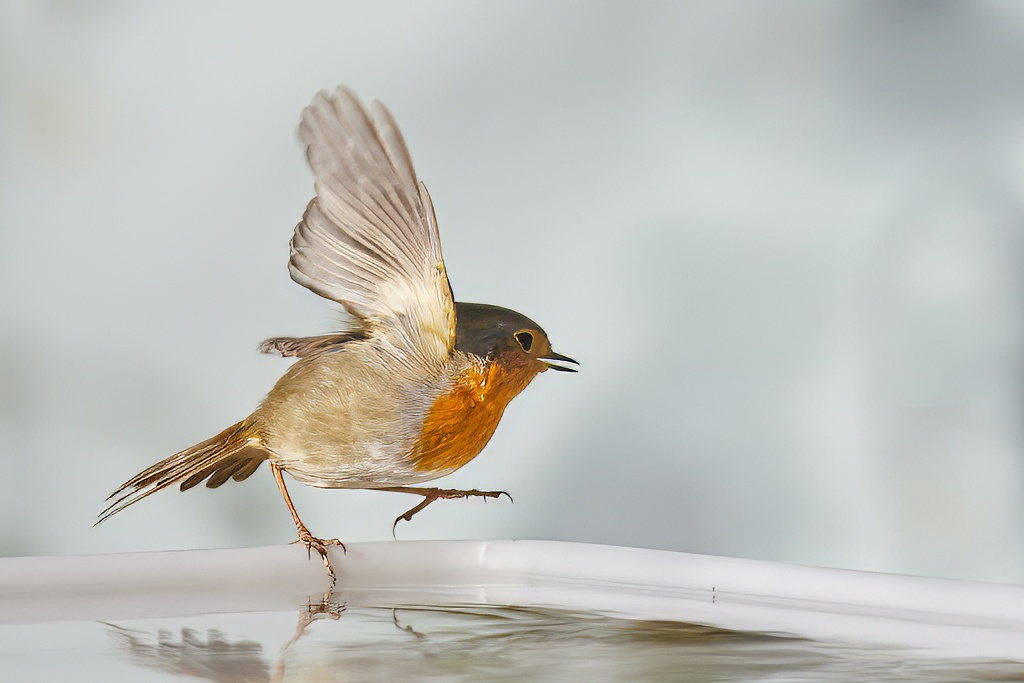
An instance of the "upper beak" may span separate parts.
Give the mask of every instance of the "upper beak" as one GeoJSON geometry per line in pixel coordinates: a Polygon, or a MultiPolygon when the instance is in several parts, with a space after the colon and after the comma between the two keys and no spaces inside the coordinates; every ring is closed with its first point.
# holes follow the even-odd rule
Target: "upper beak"
{"type": "Polygon", "coordinates": [[[580,364],[570,357],[552,351],[545,356],[539,357],[540,361],[544,362],[547,367],[558,371],[567,372],[579,372],[577,367],[571,367],[569,364],[577,366],[580,364]]]}

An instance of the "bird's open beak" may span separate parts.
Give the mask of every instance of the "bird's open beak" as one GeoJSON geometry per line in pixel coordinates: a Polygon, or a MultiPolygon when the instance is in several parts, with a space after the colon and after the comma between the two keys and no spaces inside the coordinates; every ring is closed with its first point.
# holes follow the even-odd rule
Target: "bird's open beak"
{"type": "Polygon", "coordinates": [[[539,358],[548,368],[563,372],[578,372],[578,367],[572,367],[580,364],[570,357],[552,351],[545,356],[539,358]]]}

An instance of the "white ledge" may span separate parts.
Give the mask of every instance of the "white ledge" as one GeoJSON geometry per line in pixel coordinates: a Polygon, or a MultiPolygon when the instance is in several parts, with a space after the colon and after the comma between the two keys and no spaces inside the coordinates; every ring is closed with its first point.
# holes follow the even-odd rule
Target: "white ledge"
{"type": "MultiPolygon", "coordinates": [[[[334,552],[331,559],[338,572],[337,600],[368,607],[490,605],[557,608],[631,619],[665,620],[855,644],[890,646],[943,656],[993,658],[1024,662],[1024,587],[797,566],[769,562],[640,549],[544,541],[407,541],[348,544],[348,553],[334,552]]],[[[329,584],[318,557],[308,562],[304,547],[295,546],[68,557],[0,558],[0,621],[106,620],[198,614],[288,610],[327,590],[329,584]]]]}

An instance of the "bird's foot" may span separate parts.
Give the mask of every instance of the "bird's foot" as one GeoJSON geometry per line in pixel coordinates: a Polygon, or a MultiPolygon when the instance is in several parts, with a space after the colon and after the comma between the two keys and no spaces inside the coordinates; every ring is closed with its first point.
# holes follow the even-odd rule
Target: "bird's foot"
{"type": "Polygon", "coordinates": [[[336,584],[336,576],[330,561],[328,552],[328,548],[333,545],[339,546],[343,552],[347,552],[343,543],[337,539],[323,539],[313,536],[305,526],[302,525],[297,527],[298,535],[298,539],[292,543],[302,543],[307,547],[308,557],[311,557],[311,553],[315,550],[321,557],[323,561],[331,580],[332,589],[336,584]]]}
{"type": "Polygon", "coordinates": [[[494,491],[466,490],[431,488],[407,487],[396,487],[383,490],[422,495],[424,500],[395,519],[392,530],[394,535],[397,524],[401,521],[411,521],[414,515],[422,510],[434,501],[441,499],[452,499],[476,497],[486,498],[498,498],[504,495],[513,503],[511,495],[505,491],[494,491]]]}

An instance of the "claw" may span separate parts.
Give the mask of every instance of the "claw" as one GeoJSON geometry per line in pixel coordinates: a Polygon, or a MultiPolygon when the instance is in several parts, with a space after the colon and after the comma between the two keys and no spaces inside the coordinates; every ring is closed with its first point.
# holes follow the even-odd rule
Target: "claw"
{"type": "Polygon", "coordinates": [[[395,519],[392,529],[392,536],[396,537],[395,532],[399,521],[411,521],[413,516],[438,499],[451,499],[475,497],[490,498],[498,498],[503,495],[513,502],[511,495],[505,491],[494,491],[464,490],[429,488],[407,487],[393,487],[379,490],[383,490],[404,493],[413,493],[424,496],[424,500],[395,519]]]}
{"type": "Polygon", "coordinates": [[[332,589],[336,584],[336,576],[330,561],[328,552],[328,548],[333,545],[340,546],[343,552],[347,552],[343,543],[336,539],[321,539],[313,536],[304,525],[297,530],[299,536],[296,542],[300,542],[306,545],[307,549],[307,557],[311,559],[312,550],[316,550],[322,559],[330,577],[332,589]]]}
{"type": "Polygon", "coordinates": [[[395,533],[397,525],[400,521],[410,521],[415,514],[423,509],[436,500],[437,496],[426,495],[421,502],[395,519],[393,524],[392,531],[393,538],[397,538],[395,533]]]}

